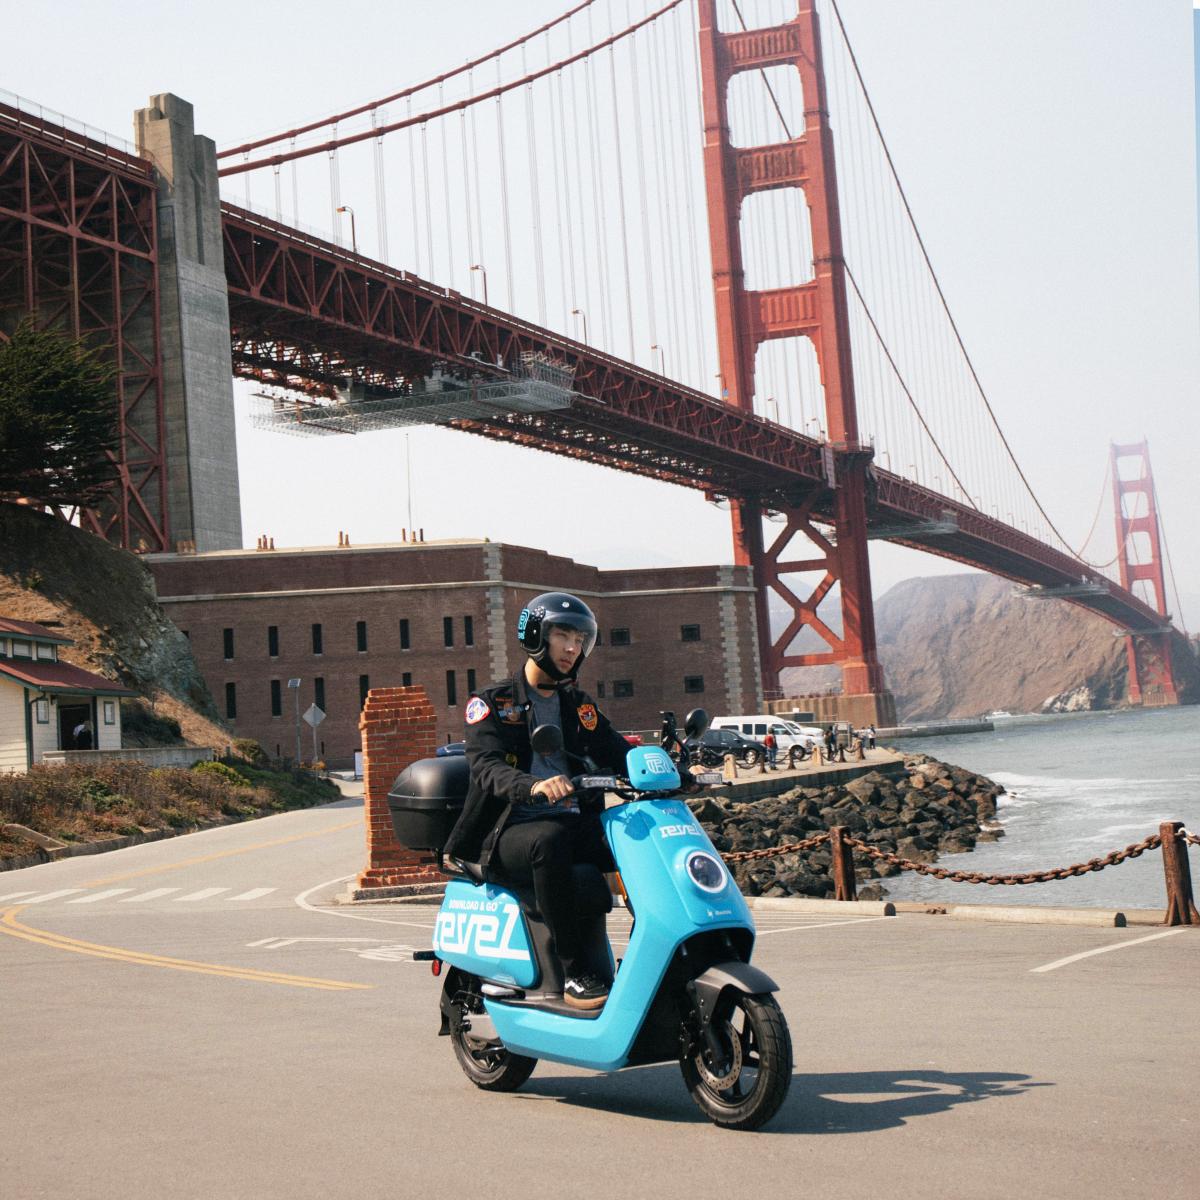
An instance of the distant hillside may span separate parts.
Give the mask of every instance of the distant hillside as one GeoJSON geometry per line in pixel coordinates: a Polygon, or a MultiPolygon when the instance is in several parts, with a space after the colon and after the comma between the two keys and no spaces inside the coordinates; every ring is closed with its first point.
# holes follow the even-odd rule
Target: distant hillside
{"type": "MultiPolygon", "coordinates": [[[[1014,595],[1014,584],[982,573],[911,579],[898,584],[876,601],[876,624],[880,656],[902,720],[974,716],[995,708],[1017,712],[1040,711],[1048,699],[1059,697],[1070,706],[1104,708],[1124,705],[1127,692],[1125,644],[1109,623],[1066,602],[1029,600],[1014,595]]],[[[1174,663],[1183,699],[1200,700],[1200,667],[1181,637],[1175,644],[1174,663]]]]}
{"type": "Polygon", "coordinates": [[[136,557],[64,522],[28,508],[0,503],[0,614],[19,619],[48,623],[75,643],[62,651],[62,659],[119,680],[143,695],[157,714],[177,720],[188,743],[223,748],[230,740],[185,638],[158,606],[150,573],[136,557]]]}

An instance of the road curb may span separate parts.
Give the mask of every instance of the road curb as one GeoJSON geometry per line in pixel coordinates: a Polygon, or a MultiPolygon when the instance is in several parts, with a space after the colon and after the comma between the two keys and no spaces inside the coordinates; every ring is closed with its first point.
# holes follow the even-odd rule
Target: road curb
{"type": "Polygon", "coordinates": [[[884,916],[896,916],[897,906],[892,901],[845,901],[800,897],[760,897],[746,897],[746,902],[751,909],[758,911],[776,911],[802,913],[884,916]]]}

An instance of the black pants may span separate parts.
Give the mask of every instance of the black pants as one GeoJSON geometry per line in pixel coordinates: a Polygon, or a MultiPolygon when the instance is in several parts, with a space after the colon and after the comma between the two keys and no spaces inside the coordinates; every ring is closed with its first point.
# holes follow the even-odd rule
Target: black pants
{"type": "Polygon", "coordinates": [[[616,869],[597,815],[579,815],[520,822],[506,827],[498,839],[492,862],[506,880],[519,885],[532,884],[537,905],[552,935],[566,978],[578,973],[581,952],[572,868],[575,863],[592,863],[605,873],[616,869]]]}

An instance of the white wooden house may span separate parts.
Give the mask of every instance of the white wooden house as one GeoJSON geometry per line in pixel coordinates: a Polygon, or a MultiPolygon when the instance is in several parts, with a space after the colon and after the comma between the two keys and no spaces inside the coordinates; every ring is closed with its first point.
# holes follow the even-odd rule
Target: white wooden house
{"type": "Polygon", "coordinates": [[[137,694],[102,676],[59,660],[59,648],[72,641],[39,624],[0,617],[0,772],[24,772],[49,750],[121,749],[120,697],[137,694]]]}

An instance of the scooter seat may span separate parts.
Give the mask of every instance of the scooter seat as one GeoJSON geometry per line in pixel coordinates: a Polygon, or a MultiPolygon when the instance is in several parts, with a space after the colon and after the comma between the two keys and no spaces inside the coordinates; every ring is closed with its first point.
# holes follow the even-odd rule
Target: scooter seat
{"type": "Polygon", "coordinates": [[[479,864],[455,857],[449,860],[465,877],[475,884],[482,885],[485,881],[484,871],[479,864]]]}

